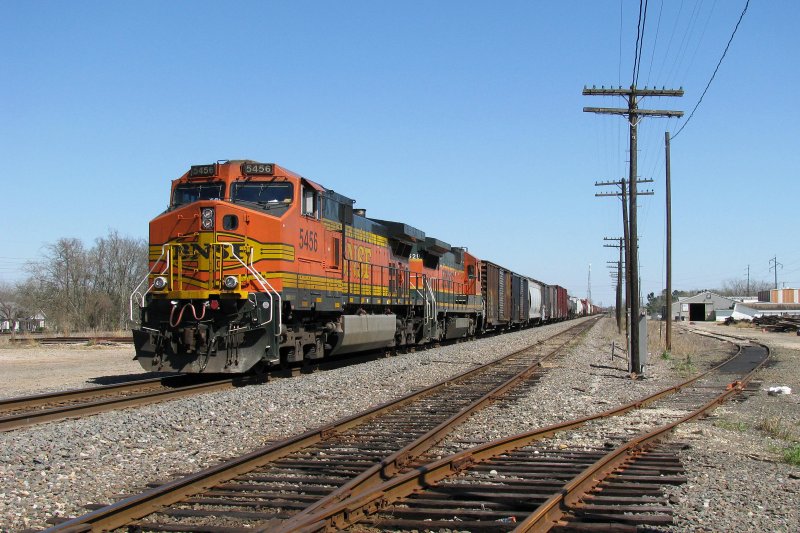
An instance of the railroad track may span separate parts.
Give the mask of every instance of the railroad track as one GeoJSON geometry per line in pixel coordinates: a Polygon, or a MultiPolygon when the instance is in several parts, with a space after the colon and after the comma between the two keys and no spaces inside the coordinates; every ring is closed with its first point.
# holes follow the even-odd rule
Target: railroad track
{"type": "Polygon", "coordinates": [[[671,524],[671,510],[663,494],[664,485],[686,482],[676,450],[682,445],[665,441],[678,425],[697,419],[721,403],[748,389],[754,374],[770,355],[766,346],[749,346],[727,361],[689,381],[633,403],[603,413],[480,445],[436,460],[432,455],[442,450],[432,450],[404,472],[366,492],[338,502],[331,502],[282,524],[279,528],[262,527],[260,531],[316,531],[366,526],[378,529],[436,530],[440,528],[479,531],[639,531],[644,528],[671,524]],[[633,425],[638,425],[641,432],[631,439],[625,432],[633,425]],[[565,435],[555,444],[542,440],[555,435],[565,435]]]}
{"type": "Polygon", "coordinates": [[[95,343],[95,344],[110,343],[133,344],[133,338],[129,336],[93,336],[89,337],[14,337],[8,339],[10,343],[22,344],[25,343],[51,344],[74,344],[95,343]]]}
{"type": "Polygon", "coordinates": [[[95,510],[81,517],[66,520],[53,527],[52,531],[108,530],[126,525],[143,530],[184,531],[188,530],[219,531],[256,524],[276,527],[298,515],[366,491],[406,469],[471,414],[522,386],[535,384],[546,371],[541,363],[562,353],[563,349],[596,323],[598,319],[589,319],[544,341],[416,392],[327,426],[273,444],[217,466],[164,484],[106,506],[94,505],[95,510]]]}
{"type": "Polygon", "coordinates": [[[192,395],[235,387],[255,381],[253,377],[238,377],[199,382],[195,376],[177,375],[164,377],[134,381],[126,383],[79,389],[0,400],[0,431],[8,431],[32,425],[66,418],[87,416],[115,409],[138,406],[192,395]]]}
{"type": "Polygon", "coordinates": [[[305,362],[301,365],[285,368],[272,368],[260,374],[234,375],[222,379],[199,374],[180,374],[110,385],[62,391],[0,400],[0,432],[9,431],[37,424],[69,418],[88,416],[116,409],[139,406],[209,392],[265,382],[271,379],[287,377],[371,361],[388,356],[384,351],[372,351],[319,362],[305,362]]]}

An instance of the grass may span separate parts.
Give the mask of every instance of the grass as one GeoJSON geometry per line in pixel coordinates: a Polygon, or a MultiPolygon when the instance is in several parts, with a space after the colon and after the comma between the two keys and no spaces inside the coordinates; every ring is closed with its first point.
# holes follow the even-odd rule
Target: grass
{"type": "Polygon", "coordinates": [[[698,347],[689,336],[685,335],[677,334],[675,329],[673,329],[672,342],[671,350],[666,350],[666,332],[658,329],[663,325],[660,323],[655,323],[653,329],[648,332],[648,351],[653,354],[659,354],[662,359],[666,360],[679,357],[690,357],[696,354],[698,347]]]}
{"type": "Polygon", "coordinates": [[[782,418],[778,416],[774,416],[761,420],[756,426],[756,428],[775,438],[786,440],[791,440],[793,437],[793,433],[790,427],[787,426],[782,418]]]}
{"type": "Polygon", "coordinates": [[[748,425],[744,422],[740,421],[718,420],[714,423],[715,426],[726,430],[743,432],[748,429],[748,425]]]}
{"type": "Polygon", "coordinates": [[[693,362],[690,355],[687,355],[683,360],[677,361],[673,368],[675,370],[681,373],[686,374],[692,374],[697,371],[697,367],[693,362]]]}
{"type": "Polygon", "coordinates": [[[800,466],[800,444],[796,444],[789,447],[784,450],[783,457],[784,461],[792,465],[796,466],[800,466]]]}

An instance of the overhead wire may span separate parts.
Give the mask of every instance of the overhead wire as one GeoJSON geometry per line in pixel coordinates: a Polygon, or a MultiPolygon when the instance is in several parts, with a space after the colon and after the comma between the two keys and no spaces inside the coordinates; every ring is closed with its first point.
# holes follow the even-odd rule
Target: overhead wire
{"type": "Polygon", "coordinates": [[[639,42],[642,37],[642,15],[644,8],[644,0],[639,0],[639,20],[636,25],[636,45],[634,46],[633,61],[633,74],[631,77],[631,86],[636,85],[636,65],[639,59],[639,42]]]}
{"type": "Polygon", "coordinates": [[[698,53],[702,47],[703,42],[710,23],[712,19],[717,2],[717,0],[714,0],[709,11],[699,37],[694,48],[692,55],[685,68],[684,73],[681,79],[686,79],[693,66],[698,53]]]}
{"type": "Polygon", "coordinates": [[[750,0],[746,0],[746,3],[742,12],[737,22],[720,59],[706,86],[697,103],[688,117],[684,122],[676,133],[669,138],[675,139],[680,132],[685,128],[702,102],[722,63],[727,54],[731,43],[749,6],[750,0]]]}
{"type": "Polygon", "coordinates": [[[655,35],[652,50],[650,62],[648,69],[647,79],[645,84],[646,86],[649,84],[651,71],[653,65],[658,42],[658,38],[660,31],[660,27],[663,9],[664,0],[661,0],[657,22],[655,35]]]}
{"type": "Polygon", "coordinates": [[[679,71],[679,65],[683,64],[689,44],[695,32],[695,27],[699,16],[701,0],[696,0],[689,17],[686,27],[674,56],[672,63],[664,79],[668,84],[674,86],[676,76],[679,71]]]}

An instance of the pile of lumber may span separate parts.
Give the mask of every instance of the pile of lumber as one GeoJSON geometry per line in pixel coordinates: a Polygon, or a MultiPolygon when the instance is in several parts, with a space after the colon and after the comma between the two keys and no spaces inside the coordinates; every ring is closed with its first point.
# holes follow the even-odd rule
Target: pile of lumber
{"type": "Polygon", "coordinates": [[[800,317],[788,316],[764,316],[754,318],[752,322],[755,326],[771,331],[779,332],[794,331],[800,331],[800,317]]]}

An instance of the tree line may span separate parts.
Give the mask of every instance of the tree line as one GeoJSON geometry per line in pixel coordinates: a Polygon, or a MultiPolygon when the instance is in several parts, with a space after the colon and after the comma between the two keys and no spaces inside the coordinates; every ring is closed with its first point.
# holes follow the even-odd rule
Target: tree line
{"type": "Polygon", "coordinates": [[[62,238],[45,246],[42,259],[29,264],[26,279],[14,284],[0,283],[0,319],[11,323],[43,313],[47,329],[62,333],[81,331],[110,331],[128,329],[130,325],[129,314],[129,295],[148,272],[148,246],[146,240],[122,236],[115,230],[110,230],[106,236],[96,239],[90,247],[77,238],[62,238]]]}

